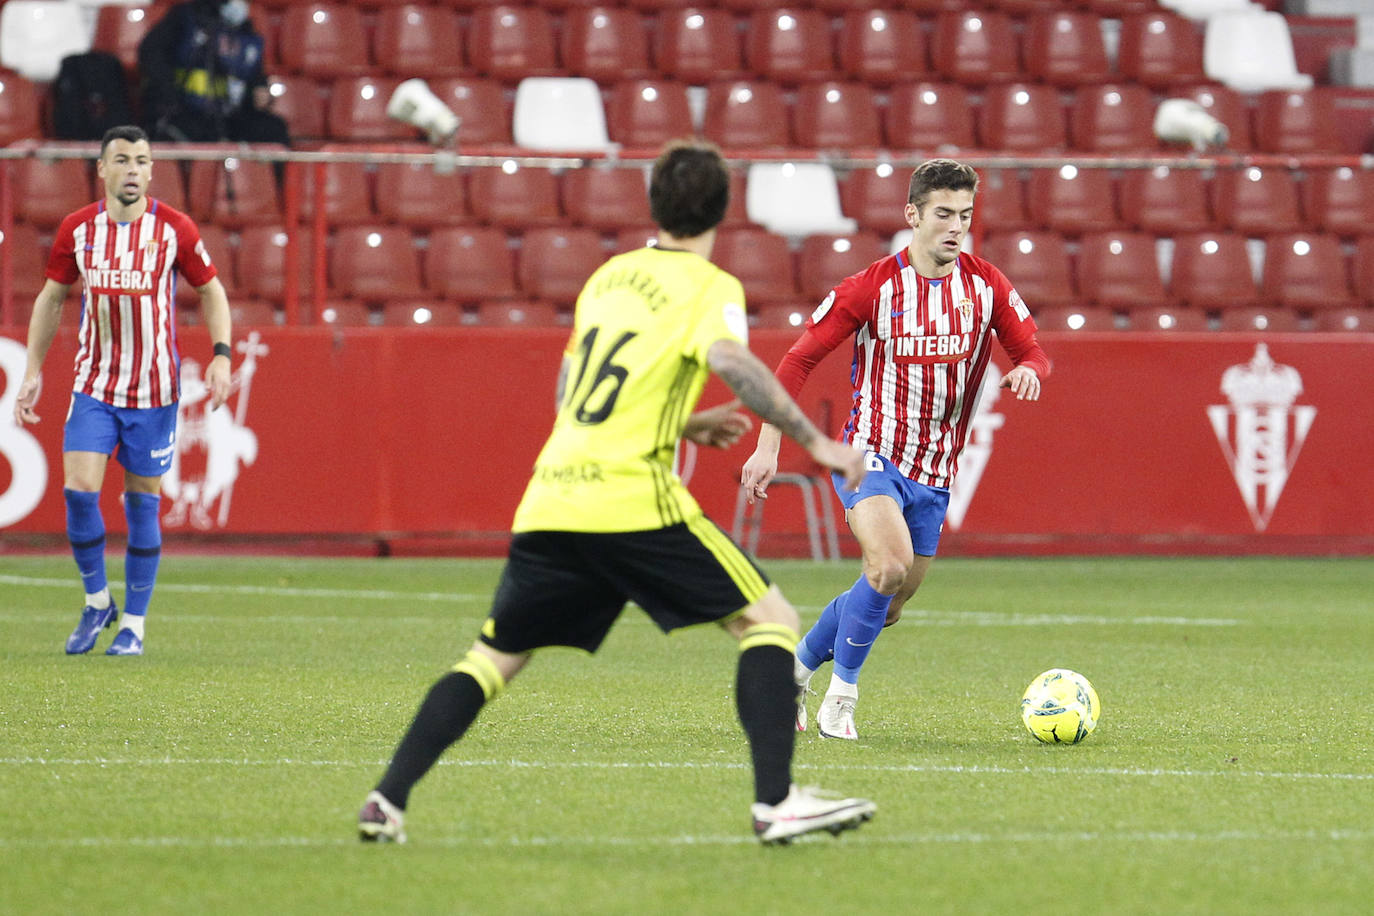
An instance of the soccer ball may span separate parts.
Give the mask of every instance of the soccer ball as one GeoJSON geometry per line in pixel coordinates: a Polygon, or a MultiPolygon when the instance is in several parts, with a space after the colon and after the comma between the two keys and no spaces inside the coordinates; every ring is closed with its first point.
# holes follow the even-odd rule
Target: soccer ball
{"type": "Polygon", "coordinates": [[[1059,743],[1076,744],[1087,738],[1095,728],[1100,715],[1100,701],[1091,683],[1082,675],[1071,670],[1055,668],[1038,675],[1027,688],[1021,701],[1021,714],[1023,723],[1031,735],[1041,742],[1052,744],[1059,743]]]}

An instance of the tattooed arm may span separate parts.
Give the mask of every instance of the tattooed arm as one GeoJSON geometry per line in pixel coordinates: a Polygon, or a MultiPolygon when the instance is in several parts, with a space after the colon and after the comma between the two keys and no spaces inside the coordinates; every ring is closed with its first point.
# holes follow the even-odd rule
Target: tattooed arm
{"type": "Polygon", "coordinates": [[[743,345],[734,340],[722,339],[713,344],[707,354],[708,365],[731,389],[739,399],[765,421],[806,449],[817,462],[842,474],[850,489],[856,489],[864,473],[864,456],[862,452],[825,437],[792,399],[771,371],[743,345]]]}

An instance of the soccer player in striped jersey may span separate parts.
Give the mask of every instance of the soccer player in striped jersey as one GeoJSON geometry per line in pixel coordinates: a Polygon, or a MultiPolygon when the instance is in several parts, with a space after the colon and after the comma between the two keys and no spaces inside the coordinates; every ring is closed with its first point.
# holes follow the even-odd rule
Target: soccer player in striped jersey
{"type": "Polygon", "coordinates": [[[795,687],[792,675],[799,620],[793,607],[742,550],[704,514],[672,468],[680,438],[711,445],[731,445],[750,427],[734,403],[692,414],[710,372],[718,374],[746,405],[799,443],[851,488],[863,477],[863,452],[827,438],[810,423],[765,365],[748,351],[743,291],[738,280],[707,260],[728,201],[729,172],[715,147],[683,141],[669,145],[654,163],[649,194],[659,244],[615,257],[593,272],[579,297],[557,389],[557,417],[515,516],[508,561],[479,637],[465,657],[430,689],[387,769],[358,815],[362,840],[403,842],[403,814],[414,786],[541,647],[560,645],[595,653],[628,600],[633,600],[665,632],[697,624],[716,623],[739,641],[736,704],[754,766],[753,827],[762,843],[784,843],[805,832],[854,828],[872,815],[875,806],[865,799],[827,797],[791,784],[795,687]]]}
{"type": "Polygon", "coordinates": [[[174,309],[177,270],[196,288],[214,352],[205,373],[212,406],[221,406],[229,395],[231,316],[225,290],[190,218],[148,195],[153,160],[147,134],[136,126],[110,128],[102,139],[97,169],[106,197],[67,216],[59,226],[28,329],[27,362],[14,411],[17,424],[35,423],[41,367],[58,328],[64,299],[79,277],[84,285],[73,391],[64,431],[63,466],[68,535],[86,595],[81,618],[65,644],[67,654],[85,654],[93,648],[102,630],[118,621],[119,627],[106,655],[142,655],[145,617],[155,582],[160,555],[159,490],[174,455],[180,379],[174,309]],[[121,616],[109,593],[105,563],[105,527],[98,501],[108,459],[115,447],[124,470],[123,502],[129,530],[125,562],[125,607],[121,616]]]}
{"type": "MultiPolygon", "coordinates": [[[[823,737],[854,739],[859,672],[882,628],[896,622],[931,565],[944,521],[949,493],[990,356],[993,334],[1015,366],[1000,381],[1020,400],[1037,400],[1051,363],[1037,342],[1036,327],[1025,304],[999,268],[960,249],[971,225],[978,180],[972,167],[944,158],[923,162],[912,174],[904,216],[914,232],[910,246],[841,281],[816,308],[776,372],[794,398],[819,360],[848,340],[853,342],[853,403],[842,439],[869,451],[869,472],[858,492],[839,492],[848,522],[862,549],[862,573],[853,585],[829,603],[797,648],[797,731],[806,729],[806,700],[812,674],[825,662],[834,659],[834,672],[816,718],[823,737]]],[[[764,423],[756,450],[742,469],[741,482],[749,502],[763,497],[777,470],[779,431],[764,423]]]]}

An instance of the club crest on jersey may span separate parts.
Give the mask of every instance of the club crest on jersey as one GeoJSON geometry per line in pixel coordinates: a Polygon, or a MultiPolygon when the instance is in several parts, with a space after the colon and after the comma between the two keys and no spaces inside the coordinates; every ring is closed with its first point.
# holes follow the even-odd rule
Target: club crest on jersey
{"type": "Polygon", "coordinates": [[[961,327],[968,328],[972,325],[973,317],[973,304],[970,298],[965,297],[960,299],[957,305],[957,310],[961,323],[961,327]]]}
{"type": "Polygon", "coordinates": [[[145,257],[155,257],[159,247],[159,242],[154,239],[149,239],[144,244],[144,249],[145,257]]]}
{"type": "Polygon", "coordinates": [[[972,335],[968,333],[896,337],[892,341],[893,361],[900,364],[926,364],[958,362],[968,357],[972,349],[972,335]]]}

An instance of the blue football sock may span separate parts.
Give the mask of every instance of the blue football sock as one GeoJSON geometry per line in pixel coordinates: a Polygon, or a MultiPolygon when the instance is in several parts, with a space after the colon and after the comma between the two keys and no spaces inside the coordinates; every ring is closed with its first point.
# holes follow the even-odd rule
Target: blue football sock
{"type": "Polygon", "coordinates": [[[125,492],[124,497],[125,511],[129,529],[129,535],[125,568],[126,588],[124,613],[142,617],[146,613],[152,593],[160,558],[161,537],[158,515],[160,498],[156,494],[125,492]]]}
{"type": "Polygon", "coordinates": [[[63,489],[67,513],[67,531],[73,554],[83,582],[85,593],[92,596],[107,588],[104,551],[105,547],[105,528],[99,505],[99,493],[63,489]]]}
{"type": "Polygon", "coordinates": [[[850,590],[834,643],[835,676],[849,684],[856,684],[860,670],[882,628],[892,596],[880,594],[861,576],[850,590]]]}
{"type": "Polygon", "coordinates": [[[825,662],[833,658],[833,645],[843,610],[844,602],[849,593],[845,591],[831,601],[823,611],[818,620],[797,645],[796,654],[799,661],[809,669],[813,671],[825,662]]]}

